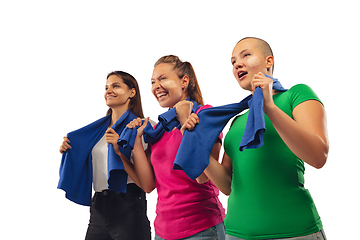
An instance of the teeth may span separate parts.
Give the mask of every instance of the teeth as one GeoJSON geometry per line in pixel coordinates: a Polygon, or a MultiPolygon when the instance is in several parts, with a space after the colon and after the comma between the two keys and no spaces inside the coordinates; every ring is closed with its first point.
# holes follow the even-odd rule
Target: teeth
{"type": "Polygon", "coordinates": [[[246,72],[240,72],[238,75],[239,79],[240,78],[248,73],[246,72]]]}
{"type": "Polygon", "coordinates": [[[166,95],[166,93],[159,93],[161,94],[157,94],[158,99],[159,98],[166,95]]]}

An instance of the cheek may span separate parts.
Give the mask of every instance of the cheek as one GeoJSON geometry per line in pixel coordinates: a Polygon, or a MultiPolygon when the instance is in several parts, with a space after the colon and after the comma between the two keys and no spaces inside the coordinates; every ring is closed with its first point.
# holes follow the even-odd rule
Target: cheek
{"type": "Polygon", "coordinates": [[[151,85],[151,91],[154,95],[155,93],[155,91],[158,85],[159,84],[155,83],[151,85]]]}
{"type": "Polygon", "coordinates": [[[157,89],[160,85],[160,89],[161,88],[168,91],[179,87],[179,85],[175,82],[177,81],[169,79],[167,80],[160,81],[162,82],[158,84],[153,84],[151,88],[151,92],[155,95],[156,88],[157,89]]]}
{"type": "Polygon", "coordinates": [[[115,92],[120,95],[124,95],[125,94],[125,90],[123,89],[119,89],[115,92]]]}
{"type": "Polygon", "coordinates": [[[249,67],[251,68],[259,66],[261,62],[260,63],[260,59],[256,56],[254,56],[250,57],[247,61],[248,68],[249,67]]]}
{"type": "Polygon", "coordinates": [[[235,67],[233,67],[232,71],[235,78],[237,79],[237,71],[235,67]]]}
{"type": "Polygon", "coordinates": [[[162,85],[163,88],[168,89],[172,89],[178,87],[178,86],[175,81],[176,80],[174,80],[168,79],[170,80],[163,81],[161,85],[162,85]]]}

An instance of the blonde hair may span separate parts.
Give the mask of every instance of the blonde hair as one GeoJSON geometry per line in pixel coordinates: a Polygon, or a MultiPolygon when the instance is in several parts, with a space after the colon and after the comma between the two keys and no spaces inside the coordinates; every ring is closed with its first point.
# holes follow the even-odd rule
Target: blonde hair
{"type": "Polygon", "coordinates": [[[198,103],[199,104],[204,105],[202,96],[200,88],[193,68],[191,64],[192,63],[181,61],[178,56],[172,55],[168,55],[160,58],[154,65],[154,67],[162,63],[170,63],[174,65],[173,69],[177,72],[179,78],[183,78],[184,76],[188,76],[189,80],[189,84],[187,88],[187,94],[190,99],[198,103]]]}

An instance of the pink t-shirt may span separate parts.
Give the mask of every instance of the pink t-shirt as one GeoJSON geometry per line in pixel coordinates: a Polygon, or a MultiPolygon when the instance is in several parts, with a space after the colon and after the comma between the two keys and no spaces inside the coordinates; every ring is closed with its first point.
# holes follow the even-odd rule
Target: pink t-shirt
{"type": "MultiPolygon", "coordinates": [[[[192,180],[181,170],[173,170],[174,160],[182,139],[182,133],[177,129],[170,132],[165,132],[161,139],[151,146],[151,160],[155,175],[156,186],[158,194],[158,199],[156,211],[157,215],[154,224],[156,234],[162,238],[167,239],[178,239],[188,237],[223,222],[225,215],[225,210],[218,198],[219,191],[211,181],[199,185],[196,180],[192,180]]],[[[205,105],[198,110],[210,107],[210,105],[205,105]]],[[[218,137],[222,139],[222,134],[218,137]]]]}

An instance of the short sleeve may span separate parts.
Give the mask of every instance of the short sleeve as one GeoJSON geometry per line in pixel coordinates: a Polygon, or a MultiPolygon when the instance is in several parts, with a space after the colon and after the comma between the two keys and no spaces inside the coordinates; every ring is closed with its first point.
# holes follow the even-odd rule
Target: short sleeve
{"type": "Polygon", "coordinates": [[[315,93],[308,85],[304,84],[298,84],[289,89],[290,94],[289,95],[291,104],[293,109],[299,104],[309,100],[314,100],[318,101],[322,104],[323,104],[316,94],[315,93]]]}

